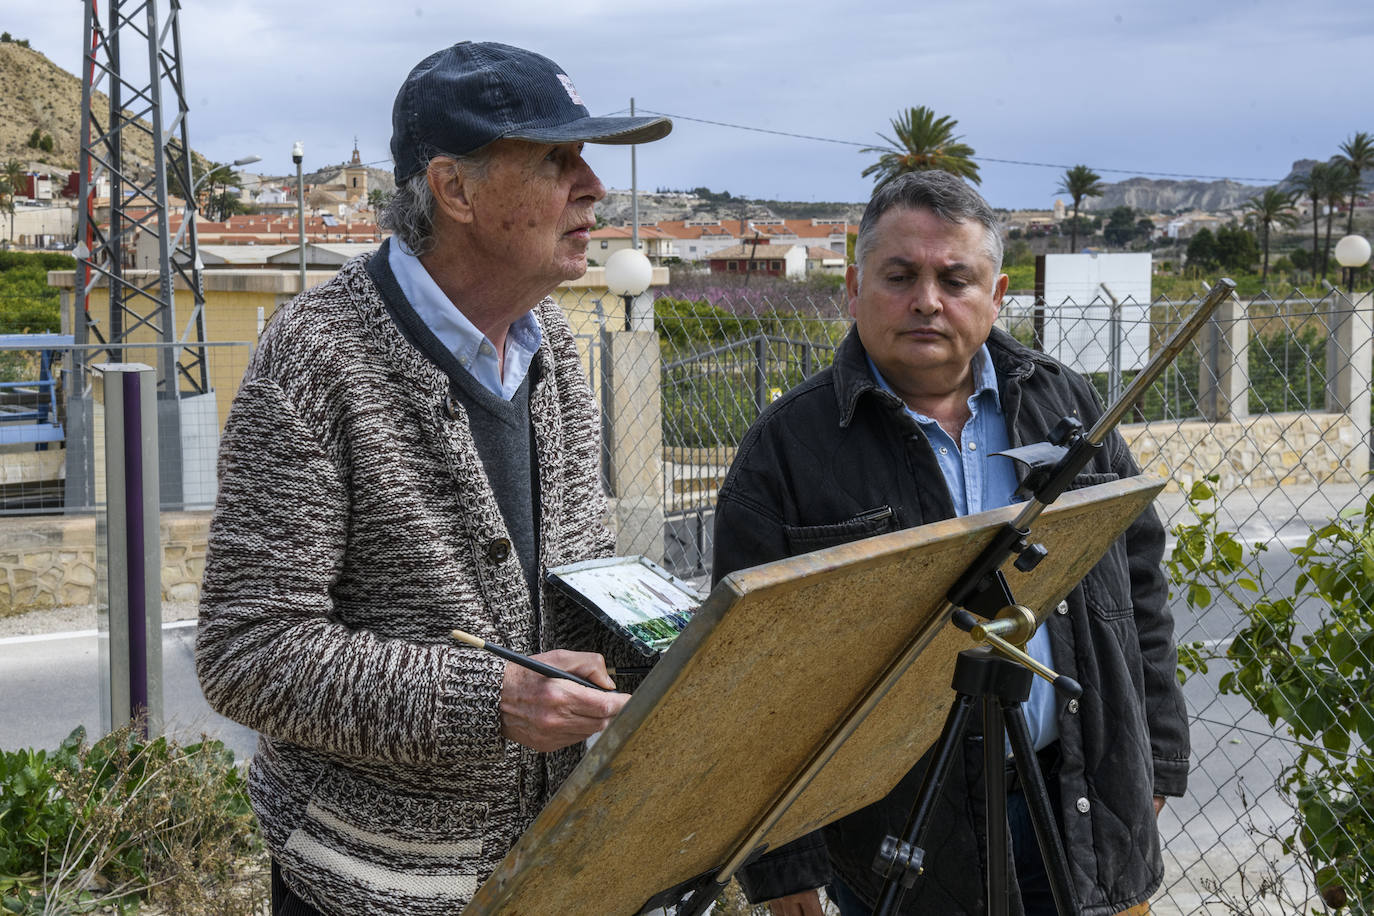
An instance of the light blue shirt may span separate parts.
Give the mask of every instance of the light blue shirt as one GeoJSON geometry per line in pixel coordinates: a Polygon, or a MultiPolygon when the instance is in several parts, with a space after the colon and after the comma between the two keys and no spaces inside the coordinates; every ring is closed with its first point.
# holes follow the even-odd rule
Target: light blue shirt
{"type": "MultiPolygon", "coordinates": [[[[987,346],[983,344],[972,360],[975,390],[968,400],[970,416],[961,433],[961,443],[956,443],[937,421],[907,407],[906,411],[919,425],[931,446],[951,495],[956,514],[963,516],[1020,502],[1013,496],[1018,485],[1013,459],[995,453],[1008,449],[1010,444],[999,396],[995,372],[987,346]]],[[[1033,680],[1028,702],[1023,706],[1034,746],[1038,750],[1047,746],[1058,738],[1054,687],[1037,675],[1033,680]]],[[[1027,645],[1028,654],[1046,666],[1054,668],[1047,628],[1041,625],[1027,645]]],[[[882,390],[896,394],[870,359],[869,367],[882,390]]]]}
{"type": "Polygon", "coordinates": [[[511,324],[506,336],[503,374],[493,343],[477,329],[438,286],[418,258],[393,235],[389,248],[388,263],[402,291],[417,315],[474,379],[494,394],[509,401],[517,392],[542,341],[542,332],[532,309],[511,324]]]}

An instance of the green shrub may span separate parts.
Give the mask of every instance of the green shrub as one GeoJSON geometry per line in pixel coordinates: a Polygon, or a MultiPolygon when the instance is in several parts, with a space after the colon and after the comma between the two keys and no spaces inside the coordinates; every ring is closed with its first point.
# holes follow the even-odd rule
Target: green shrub
{"type": "Polygon", "coordinates": [[[655,301],[655,327],[661,337],[677,348],[685,350],[695,349],[700,344],[717,343],[745,338],[758,334],[762,328],[758,320],[751,318],[742,318],[724,309],[711,305],[706,299],[690,300],[661,297],[655,301]]]}
{"type": "MultiPolygon", "coordinates": [[[[1195,522],[1174,527],[1177,542],[1167,563],[1170,578],[1192,610],[1203,609],[1220,600],[1236,608],[1244,623],[1223,656],[1230,669],[1219,679],[1219,691],[1243,698],[1273,725],[1282,723],[1296,750],[1295,760],[1280,776],[1277,785],[1296,810],[1295,827],[1283,840],[1285,850],[1309,868],[1325,901],[1358,914],[1374,914],[1374,768],[1368,750],[1374,742],[1374,522],[1374,497],[1312,531],[1304,545],[1293,551],[1298,573],[1290,590],[1268,581],[1257,559],[1265,545],[1244,546],[1234,534],[1219,530],[1215,512],[1199,508],[1215,499],[1215,475],[1195,484],[1187,497],[1195,522]],[[1295,609],[1315,604],[1319,612],[1315,626],[1300,628],[1295,609]]],[[[1180,647],[1180,681],[1219,658],[1198,642],[1180,647]]]]}
{"type": "Polygon", "coordinates": [[[31,333],[54,333],[60,330],[60,296],[57,290],[47,285],[46,273],[50,270],[74,269],[76,261],[68,255],[43,252],[35,253],[0,251],[0,334],[31,333]]]}
{"type": "Polygon", "coordinates": [[[189,914],[252,912],[264,896],[265,863],[242,777],[229,748],[211,739],[184,746],[164,737],[145,740],[127,726],[87,746],[84,729],[78,727],[55,752],[24,750],[0,753],[0,908],[18,914],[93,912],[107,906],[127,907],[144,900],[171,912],[189,914]]]}

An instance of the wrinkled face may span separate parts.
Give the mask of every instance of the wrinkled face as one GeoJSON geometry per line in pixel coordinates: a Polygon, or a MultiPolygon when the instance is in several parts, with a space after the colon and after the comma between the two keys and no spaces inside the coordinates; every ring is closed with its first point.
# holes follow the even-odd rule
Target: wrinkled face
{"type": "Polygon", "coordinates": [[[895,391],[906,399],[945,394],[971,384],[970,363],[997,318],[1008,277],[997,273],[986,247],[985,228],[975,220],[952,224],[928,210],[897,207],[885,213],[874,228],[872,242],[864,252],[862,282],[854,265],[845,275],[850,310],[867,353],[895,391]]]}
{"type": "Polygon", "coordinates": [[[551,145],[505,139],[493,142],[488,167],[469,189],[477,235],[490,269],[509,272],[516,281],[553,289],[560,282],[581,277],[587,269],[586,252],[594,222],[593,204],[605,196],[605,188],[582,156],[582,143],[551,145]]]}

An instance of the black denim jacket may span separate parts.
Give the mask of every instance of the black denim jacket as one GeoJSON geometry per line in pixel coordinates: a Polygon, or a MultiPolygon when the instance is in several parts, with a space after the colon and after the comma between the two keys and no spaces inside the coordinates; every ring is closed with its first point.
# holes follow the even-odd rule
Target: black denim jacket
{"type": "MultiPolygon", "coordinates": [[[[1185,791],[1190,755],[1185,703],[1175,677],[1176,651],[1161,562],[1165,534],[1153,508],[1140,517],[1068,597],[1068,612],[1047,621],[1057,669],[1077,679],[1086,690],[1075,711],[1060,708],[1060,811],[1071,874],[1084,916],[1116,914],[1148,898],[1161,882],[1163,867],[1151,796],[1179,796],[1185,791]]],[[[713,576],[717,580],[736,570],[860,538],[949,518],[955,511],[934,453],[898,398],[876,387],[856,332],[852,329],[837,351],[835,363],[775,401],[747,433],[720,493],[715,525],[713,576]]],[[[883,836],[901,833],[928,761],[921,759],[887,798],[771,853],[739,876],[752,901],[763,900],[826,884],[834,873],[871,904],[882,885],[870,865],[883,836]]],[[[935,810],[927,838],[925,872],[904,900],[903,913],[979,913],[985,910],[981,737],[967,734],[935,810]]],[[[995,329],[988,340],[1012,447],[1044,440],[1062,416],[1076,416],[1088,428],[1103,410],[1095,392],[1083,377],[995,329]]],[[[1091,485],[1140,473],[1124,442],[1115,432],[1073,486],[1091,485]]]]}

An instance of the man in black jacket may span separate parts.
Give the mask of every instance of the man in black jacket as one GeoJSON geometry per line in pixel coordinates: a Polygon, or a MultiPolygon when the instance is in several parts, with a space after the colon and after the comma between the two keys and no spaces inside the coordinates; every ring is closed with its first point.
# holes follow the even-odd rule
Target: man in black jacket
{"type": "MultiPolygon", "coordinates": [[[[944,172],[918,172],[896,178],[877,189],[863,217],[846,283],[854,326],[839,348],[834,363],[772,404],[746,435],[719,496],[713,576],[837,543],[1007,505],[1017,485],[1013,462],[996,451],[1044,440],[1061,417],[1074,416],[1090,427],[1102,408],[1087,380],[993,327],[1007,284],[996,218],[984,200],[961,180],[944,172]]],[[[1085,687],[1081,700],[1062,702],[1039,678],[1025,709],[1070,861],[1070,876],[1084,916],[1109,916],[1145,901],[1159,886],[1164,871],[1155,819],[1166,798],[1185,791],[1189,752],[1185,706],[1175,677],[1176,651],[1162,570],[1163,528],[1152,509],[1138,519],[1041,628],[1027,650],[1085,687]]],[[[900,835],[928,761],[922,758],[888,797],[770,855],[740,875],[751,900],[770,899],[773,914],[819,914],[818,888],[825,884],[845,916],[870,913],[882,883],[870,866],[884,836],[900,835]]],[[[904,899],[903,913],[981,913],[986,909],[981,735],[966,734],[933,812],[923,875],[904,899]]],[[[1022,795],[1014,788],[1008,799],[1017,901],[1028,915],[1056,912],[1022,795]]],[[[1084,486],[1139,473],[1122,439],[1114,434],[1074,484],[1084,486]]]]}

